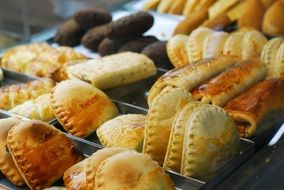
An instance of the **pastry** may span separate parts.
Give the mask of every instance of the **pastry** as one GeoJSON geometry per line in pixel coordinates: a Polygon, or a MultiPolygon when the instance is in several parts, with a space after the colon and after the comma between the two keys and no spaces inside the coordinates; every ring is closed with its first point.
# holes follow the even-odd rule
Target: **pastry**
{"type": "Polygon", "coordinates": [[[175,0],[171,5],[168,11],[168,13],[173,14],[181,14],[183,11],[185,5],[187,1],[188,0],[175,0]]]}
{"type": "Polygon", "coordinates": [[[211,78],[221,72],[237,63],[238,59],[234,57],[226,56],[220,56],[220,57],[209,59],[202,60],[194,65],[188,65],[169,71],[160,77],[154,84],[151,88],[149,94],[147,101],[150,106],[153,100],[162,90],[168,86],[175,87],[181,87],[187,91],[191,91],[191,90],[199,85],[203,82],[211,78]]]}
{"type": "Polygon", "coordinates": [[[192,91],[192,94],[195,99],[205,103],[221,106],[237,95],[243,92],[251,86],[257,82],[263,80],[266,76],[266,69],[260,60],[256,59],[251,59],[242,61],[237,65],[229,69],[228,69],[192,91]]]}
{"type": "Polygon", "coordinates": [[[53,90],[51,97],[51,104],[55,115],[58,120],[65,130],[73,135],[80,137],[85,137],[89,135],[95,131],[103,122],[112,118],[118,114],[118,110],[112,101],[101,91],[95,87],[87,83],[77,80],[66,80],[57,84],[53,90]]]}
{"type": "Polygon", "coordinates": [[[245,33],[246,32],[235,32],[231,34],[230,35],[227,39],[224,45],[223,49],[223,53],[224,55],[228,55],[240,58],[242,58],[243,47],[243,43],[242,43],[244,39],[245,33]]]}
{"type": "Polygon", "coordinates": [[[91,7],[93,8],[85,8],[81,10],[76,12],[74,15],[74,19],[80,27],[81,28],[87,31],[88,30],[96,26],[102,25],[107,23],[111,22],[112,18],[111,14],[105,10],[97,8],[95,8],[91,7]]]}
{"type": "Polygon", "coordinates": [[[262,32],[263,32],[270,35],[283,35],[284,33],[284,27],[283,23],[284,17],[284,2],[277,0],[269,7],[265,13],[263,20],[262,27],[262,32]]]}
{"type": "Polygon", "coordinates": [[[191,64],[196,61],[198,61],[202,59],[202,47],[205,39],[209,34],[213,33],[213,30],[206,28],[202,27],[193,31],[189,37],[186,43],[186,48],[189,64],[191,64]]]}
{"type": "Polygon", "coordinates": [[[53,83],[50,79],[44,78],[42,79],[30,81],[26,83],[21,83],[8,86],[1,87],[0,90],[0,99],[1,97],[0,105],[0,109],[8,110],[28,100],[36,99],[39,95],[51,92],[51,91],[53,87],[53,83]]]}
{"type": "Polygon", "coordinates": [[[161,0],[161,1],[158,6],[157,8],[157,12],[162,13],[168,13],[172,4],[176,1],[174,0],[161,0]]]}
{"type": "Polygon", "coordinates": [[[243,11],[241,16],[239,18],[237,24],[239,28],[245,27],[249,27],[254,28],[257,30],[260,30],[263,18],[264,12],[265,11],[260,0],[246,0],[248,1],[243,11]]]}
{"type": "Polygon", "coordinates": [[[105,122],[98,128],[96,132],[99,139],[101,143],[104,147],[124,147],[128,149],[133,149],[139,151],[143,150],[142,149],[143,142],[144,136],[144,129],[146,118],[147,117],[141,114],[129,114],[125,115],[121,115],[105,122]]]}
{"type": "Polygon", "coordinates": [[[207,9],[213,5],[211,4],[213,4],[217,1],[215,0],[199,0],[199,1],[195,7],[194,8],[194,12],[198,11],[202,9],[204,9],[209,10],[207,9]]]}
{"type": "Polygon", "coordinates": [[[191,15],[195,10],[195,8],[200,1],[201,0],[187,0],[186,4],[185,5],[183,10],[183,14],[185,17],[189,17],[189,15],[191,15]]]}
{"type": "Polygon", "coordinates": [[[274,79],[266,80],[262,82],[256,84],[247,91],[243,93],[227,103],[224,108],[230,115],[234,120],[239,132],[240,136],[245,138],[254,136],[261,124],[267,122],[265,121],[270,121],[270,123],[274,120],[278,118],[277,113],[283,111],[284,107],[284,103],[283,99],[284,93],[284,82],[283,78],[276,78],[274,79]]]}
{"type": "Polygon", "coordinates": [[[6,140],[8,135],[8,131],[15,125],[19,124],[22,121],[18,118],[8,118],[4,119],[0,119],[0,129],[1,127],[0,134],[0,169],[3,174],[14,184],[17,186],[24,186],[25,183],[18,170],[15,165],[11,156],[7,149],[6,140]]]}
{"type": "Polygon", "coordinates": [[[166,87],[160,92],[158,96],[155,97],[149,107],[145,128],[145,134],[143,148],[143,153],[149,155],[152,159],[156,161],[162,166],[164,159],[165,156],[173,120],[176,113],[185,105],[189,102],[194,100],[189,93],[185,90],[178,87],[166,87]]]}
{"type": "Polygon", "coordinates": [[[104,38],[106,39],[103,39],[101,43],[99,44],[98,51],[101,56],[111,55],[112,54],[117,53],[120,48],[125,42],[125,40],[115,39],[117,40],[112,40],[108,38],[104,38]]]}
{"type": "Polygon", "coordinates": [[[68,190],[64,187],[52,186],[52,187],[45,188],[42,190],[68,190]]]}
{"type": "Polygon", "coordinates": [[[128,51],[140,53],[146,46],[159,40],[156,37],[152,36],[144,36],[139,38],[135,38],[132,40],[130,40],[123,44],[120,48],[118,52],[126,52],[128,51]]]}
{"type": "Polygon", "coordinates": [[[213,4],[208,10],[209,14],[209,18],[211,19],[226,11],[232,7],[237,3],[238,3],[239,0],[229,0],[231,1],[225,0],[218,0],[220,1],[215,1],[217,2],[213,4]]]}
{"type": "Polygon", "coordinates": [[[158,6],[160,4],[161,0],[148,0],[143,6],[143,10],[147,11],[148,10],[155,10],[158,6]]]}
{"type": "Polygon", "coordinates": [[[73,20],[75,19],[69,19],[62,24],[58,30],[55,36],[54,41],[60,45],[71,46],[75,46],[80,44],[81,38],[84,34],[85,32],[86,31],[79,27],[79,26],[76,21],[73,20]]]}
{"type": "Polygon", "coordinates": [[[31,119],[35,119],[48,122],[49,121],[54,118],[53,110],[50,103],[50,98],[51,94],[49,92],[48,94],[44,94],[37,97],[36,99],[32,100],[25,101],[24,103],[17,106],[8,111],[10,112],[24,117],[26,117],[31,119]]]}
{"type": "Polygon", "coordinates": [[[223,13],[222,13],[217,16],[204,21],[201,26],[209,28],[215,30],[223,30],[232,23],[231,22],[231,21],[227,14],[223,13]]]}
{"type": "Polygon", "coordinates": [[[52,126],[46,123],[34,120],[24,121],[17,125],[11,128],[8,134],[7,141],[8,148],[17,168],[18,169],[26,184],[32,189],[38,190],[49,186],[62,177],[64,172],[70,167],[82,159],[84,155],[79,150],[76,145],[61,132],[52,126]]]}
{"type": "Polygon", "coordinates": [[[126,16],[110,23],[107,28],[106,33],[106,37],[107,37],[111,39],[116,39],[129,37],[138,36],[149,30],[152,26],[154,22],[154,18],[153,17],[150,13],[144,12],[138,12],[131,15],[127,16],[126,16]]]}
{"type": "Polygon", "coordinates": [[[236,5],[233,7],[227,12],[226,13],[226,14],[230,20],[230,21],[234,21],[233,22],[238,20],[242,15],[248,3],[248,0],[243,0],[241,1],[236,5]]]}
{"type": "Polygon", "coordinates": [[[225,32],[214,32],[210,34],[205,38],[203,45],[202,52],[202,58],[204,59],[208,58],[215,57],[222,55],[223,51],[223,47],[225,42],[229,36],[229,34],[225,32]]]}
{"type": "Polygon", "coordinates": [[[188,64],[188,59],[185,46],[188,39],[188,36],[186,35],[179,34],[177,35],[176,35],[171,38],[170,39],[167,44],[167,54],[170,60],[174,67],[180,67],[188,64]]]}
{"type": "Polygon", "coordinates": [[[276,55],[279,48],[284,41],[284,39],[282,38],[273,38],[267,42],[264,46],[261,53],[261,58],[263,62],[267,68],[267,78],[271,78],[276,77],[273,75],[277,72],[276,69],[276,55]]]}
{"type": "Polygon", "coordinates": [[[243,47],[242,56],[243,59],[255,58],[259,58],[260,57],[263,46],[267,43],[268,40],[266,38],[261,32],[257,31],[250,31],[245,33],[244,38],[242,44],[243,47]]]}
{"type": "Polygon", "coordinates": [[[263,6],[265,9],[265,10],[269,8],[275,1],[276,0],[261,0],[261,2],[263,6]]]}
{"type": "Polygon", "coordinates": [[[273,77],[284,77],[284,43],[282,43],[277,52],[274,65],[275,65],[274,68],[273,77]]]}
{"type": "Polygon", "coordinates": [[[96,87],[100,89],[104,89],[116,87],[122,85],[127,84],[141,80],[146,78],[152,75],[156,74],[156,69],[154,63],[146,55],[130,52],[123,52],[98,59],[92,60],[78,64],[68,67],[68,74],[69,78],[75,78],[90,82],[96,87]]]}
{"type": "Polygon", "coordinates": [[[102,42],[105,37],[105,33],[106,31],[107,25],[103,25],[101,26],[95,27],[91,29],[86,32],[81,40],[81,42],[83,45],[85,47],[94,51],[98,51],[99,46],[101,42],[102,42]]]}

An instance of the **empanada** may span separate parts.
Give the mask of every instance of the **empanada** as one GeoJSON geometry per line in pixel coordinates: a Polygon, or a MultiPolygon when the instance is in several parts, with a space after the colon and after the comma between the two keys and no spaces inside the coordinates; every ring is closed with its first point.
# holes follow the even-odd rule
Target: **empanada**
{"type": "Polygon", "coordinates": [[[162,13],[168,13],[171,6],[175,1],[176,0],[161,0],[161,1],[158,6],[157,8],[157,12],[162,13]]]}
{"type": "Polygon", "coordinates": [[[143,148],[143,153],[147,154],[154,160],[158,162],[162,166],[164,159],[169,139],[170,131],[171,131],[172,123],[176,113],[185,105],[191,101],[195,101],[192,98],[190,93],[185,90],[178,87],[172,87],[170,86],[163,89],[154,99],[149,108],[145,128],[145,134],[143,148]]]}
{"type": "Polygon", "coordinates": [[[85,62],[68,67],[67,71],[69,78],[75,78],[90,82],[95,86],[100,89],[105,89],[114,87],[130,83],[144,79],[152,75],[156,74],[156,69],[153,61],[146,56],[145,55],[131,52],[123,52],[98,59],[85,62]]]}
{"type": "Polygon", "coordinates": [[[125,115],[121,115],[105,122],[98,128],[96,132],[98,137],[100,141],[104,147],[124,147],[129,149],[133,149],[139,151],[143,150],[142,149],[144,136],[146,116],[145,116],[141,114],[129,114],[125,115]]]}
{"type": "Polygon", "coordinates": [[[176,87],[180,87],[186,90],[186,91],[190,91],[194,88],[199,85],[206,80],[210,79],[217,74],[237,63],[238,59],[234,57],[228,56],[222,56],[210,59],[206,59],[199,62],[194,65],[187,65],[183,67],[177,68],[170,71],[161,76],[154,84],[151,88],[149,93],[148,100],[149,106],[153,100],[165,87],[169,86],[176,87]]]}
{"type": "Polygon", "coordinates": [[[275,77],[284,77],[284,43],[282,43],[277,52],[274,65],[275,65],[274,68],[275,66],[274,70],[273,75],[275,77]]]}
{"type": "Polygon", "coordinates": [[[261,32],[257,31],[250,31],[245,33],[244,38],[242,44],[243,48],[242,55],[242,59],[257,58],[259,58],[260,57],[263,46],[267,43],[267,39],[266,38],[261,32]]]}
{"type": "Polygon", "coordinates": [[[51,103],[55,116],[66,131],[76,136],[85,137],[89,135],[95,131],[101,124],[107,120],[112,118],[118,114],[118,110],[112,101],[101,91],[92,85],[82,81],[78,80],[66,80],[57,84],[54,89],[52,93],[51,99],[51,103]]]}
{"type": "Polygon", "coordinates": [[[167,54],[170,60],[174,67],[180,67],[188,64],[188,59],[185,47],[188,36],[186,35],[179,34],[174,36],[168,41],[167,46],[167,54]]]}
{"type": "Polygon", "coordinates": [[[223,48],[223,53],[224,55],[228,55],[236,57],[242,58],[243,46],[243,42],[242,44],[244,37],[245,33],[240,31],[241,32],[235,32],[231,34],[230,35],[226,41],[223,48]]]}
{"type": "Polygon", "coordinates": [[[182,13],[187,0],[175,0],[171,5],[168,11],[168,13],[173,14],[180,14],[182,13]]]}
{"type": "Polygon", "coordinates": [[[207,103],[220,106],[224,105],[225,103],[237,95],[241,93],[257,82],[263,80],[266,76],[266,72],[267,72],[265,67],[259,59],[250,59],[242,61],[237,65],[229,69],[218,75],[199,87],[192,91],[192,94],[195,99],[207,103]]]}
{"type": "Polygon", "coordinates": [[[229,0],[231,1],[225,0],[219,0],[208,9],[210,19],[211,19],[226,11],[235,5],[239,0],[229,0]]]}
{"type": "Polygon", "coordinates": [[[161,1],[162,0],[148,0],[143,6],[143,10],[147,10],[145,11],[149,10],[152,10],[156,9],[161,1]]]}
{"type": "Polygon", "coordinates": [[[243,93],[227,103],[224,108],[230,115],[236,123],[239,133],[240,137],[250,137],[254,135],[256,131],[260,124],[268,120],[274,119],[278,117],[276,113],[280,111],[281,113],[284,109],[284,103],[283,99],[284,95],[284,78],[276,78],[274,79],[267,80],[258,83],[253,86],[247,91],[243,93]]]}
{"type": "Polygon", "coordinates": [[[25,183],[18,170],[16,167],[10,154],[7,150],[6,139],[8,135],[8,131],[15,125],[19,124],[21,121],[20,119],[16,118],[8,118],[4,119],[0,119],[0,169],[3,174],[14,184],[17,186],[24,186],[25,183]]]}
{"type": "Polygon", "coordinates": [[[32,189],[39,190],[49,186],[62,177],[64,172],[70,167],[82,159],[84,155],[79,150],[77,146],[61,132],[59,130],[48,124],[37,120],[32,120],[28,121],[24,121],[10,129],[7,139],[7,144],[11,155],[18,170],[28,186],[32,189]]]}

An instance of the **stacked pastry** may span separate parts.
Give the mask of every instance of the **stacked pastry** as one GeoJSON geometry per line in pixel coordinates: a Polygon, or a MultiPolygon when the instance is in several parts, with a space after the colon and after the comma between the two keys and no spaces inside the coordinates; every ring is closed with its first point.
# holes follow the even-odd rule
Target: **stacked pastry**
{"type": "Polygon", "coordinates": [[[260,57],[263,46],[266,44],[267,40],[265,36],[261,33],[257,31],[250,31],[246,32],[240,31],[229,34],[225,32],[221,32],[214,31],[208,28],[202,27],[193,31],[189,36],[181,34],[176,35],[171,38],[168,42],[167,47],[167,53],[172,63],[176,67],[183,66],[189,64],[195,64],[195,62],[200,60],[218,56],[223,55],[228,55],[238,57],[242,59],[256,58],[260,57]]]}

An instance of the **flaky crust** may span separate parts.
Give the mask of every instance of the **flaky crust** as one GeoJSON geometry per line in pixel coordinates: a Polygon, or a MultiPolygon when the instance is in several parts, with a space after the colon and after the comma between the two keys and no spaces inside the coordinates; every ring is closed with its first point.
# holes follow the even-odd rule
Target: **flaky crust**
{"type": "Polygon", "coordinates": [[[269,119],[274,118],[276,113],[279,111],[283,111],[284,107],[284,103],[283,99],[284,95],[284,78],[277,78],[263,81],[256,84],[244,93],[238,96],[226,104],[224,108],[231,116],[235,122],[238,128],[239,135],[243,137],[250,137],[254,135],[261,122],[268,118],[269,119]]]}

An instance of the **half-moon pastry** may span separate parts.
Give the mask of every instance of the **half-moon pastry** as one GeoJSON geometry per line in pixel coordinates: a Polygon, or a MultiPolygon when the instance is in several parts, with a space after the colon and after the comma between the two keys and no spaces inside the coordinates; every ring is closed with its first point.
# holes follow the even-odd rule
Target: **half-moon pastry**
{"type": "Polygon", "coordinates": [[[198,11],[196,10],[195,9],[195,8],[198,4],[200,1],[201,0],[187,0],[187,1],[184,7],[183,11],[183,15],[186,17],[187,17],[195,11],[198,11]]]}
{"type": "Polygon", "coordinates": [[[228,56],[220,56],[220,57],[209,59],[202,60],[197,63],[193,65],[187,65],[183,67],[177,68],[167,72],[158,79],[151,88],[149,93],[148,100],[149,106],[153,100],[164,88],[168,86],[177,87],[181,87],[187,91],[191,91],[191,90],[199,85],[203,82],[211,78],[217,74],[230,67],[237,63],[238,59],[234,57],[228,56]]]}
{"type": "Polygon", "coordinates": [[[158,6],[160,4],[161,0],[148,0],[143,6],[143,10],[147,11],[150,10],[155,10],[158,6]]]}
{"type": "Polygon", "coordinates": [[[247,0],[243,0],[241,1],[236,5],[230,9],[230,10],[226,12],[226,15],[229,17],[230,21],[235,21],[239,19],[242,15],[245,8],[248,2],[247,0]]]}
{"type": "Polygon", "coordinates": [[[144,79],[152,75],[156,74],[156,68],[153,61],[146,56],[145,55],[131,52],[123,52],[98,59],[85,62],[68,67],[68,70],[67,70],[69,78],[75,78],[90,82],[95,86],[100,89],[105,89],[115,87],[144,79]]]}
{"type": "Polygon", "coordinates": [[[100,141],[104,147],[122,147],[135,150],[140,151],[142,150],[144,135],[144,130],[146,118],[147,117],[141,114],[128,114],[126,115],[121,115],[109,120],[104,123],[98,128],[96,132],[98,137],[100,141]]]}
{"type": "Polygon", "coordinates": [[[193,96],[196,100],[199,100],[205,103],[221,106],[223,105],[228,101],[244,91],[257,82],[263,80],[266,76],[266,68],[259,59],[251,59],[242,61],[237,65],[227,70],[213,78],[204,84],[200,86],[191,92],[193,96]]]}
{"type": "Polygon", "coordinates": [[[188,64],[188,59],[185,46],[188,38],[188,36],[186,35],[179,34],[174,36],[168,41],[167,46],[167,54],[171,62],[174,66],[175,67],[180,67],[188,64]]]}
{"type": "Polygon", "coordinates": [[[259,58],[260,57],[263,46],[267,43],[267,39],[266,38],[261,32],[257,31],[250,31],[245,33],[244,38],[242,44],[243,48],[242,55],[242,59],[257,58],[259,58]]]}
{"type": "Polygon", "coordinates": [[[70,167],[80,161],[83,157],[82,153],[79,150],[76,145],[61,132],[59,130],[48,124],[37,120],[31,120],[29,121],[24,121],[10,129],[7,139],[7,144],[11,155],[18,170],[28,186],[32,189],[39,190],[49,186],[62,177],[64,172],[70,167]]]}
{"type": "Polygon", "coordinates": [[[149,108],[145,128],[145,134],[143,148],[143,153],[149,155],[152,159],[156,161],[162,166],[164,159],[169,139],[170,131],[171,131],[172,123],[176,113],[185,105],[191,101],[194,101],[190,93],[185,90],[178,87],[170,87],[170,86],[163,89],[160,94],[155,97],[149,108]]]}
{"type": "Polygon", "coordinates": [[[276,78],[274,79],[267,80],[258,83],[253,86],[247,91],[238,96],[227,103],[224,108],[230,115],[236,123],[239,133],[240,137],[250,137],[255,134],[257,129],[261,123],[274,117],[278,117],[275,114],[276,112],[284,110],[284,103],[283,99],[284,95],[284,78],[276,78]]]}
{"type": "Polygon", "coordinates": [[[245,33],[240,31],[241,32],[235,32],[231,34],[230,35],[226,41],[223,48],[223,53],[224,55],[228,55],[237,57],[242,58],[243,45],[243,41],[245,33]]]}
{"type": "Polygon", "coordinates": [[[231,22],[231,21],[227,15],[228,14],[222,13],[217,16],[213,18],[208,19],[203,22],[201,26],[206,27],[211,29],[216,30],[218,31],[223,30],[232,23],[231,22]]]}
{"type": "Polygon", "coordinates": [[[60,123],[64,128],[68,132],[76,136],[81,137],[85,137],[89,135],[95,131],[102,123],[112,118],[118,114],[118,111],[114,103],[109,99],[107,95],[95,87],[85,82],[77,80],[66,80],[57,84],[52,92],[51,101],[54,113],[60,123]]]}
{"type": "Polygon", "coordinates": [[[168,13],[169,10],[171,6],[175,1],[176,0],[161,0],[161,1],[158,6],[157,8],[157,12],[162,13],[168,13]]]}
{"type": "Polygon", "coordinates": [[[160,166],[148,156],[143,154],[132,151],[125,151],[115,155],[108,158],[101,163],[98,168],[96,174],[96,181],[95,185],[93,189],[100,190],[109,189],[107,190],[116,189],[141,190],[141,189],[170,190],[175,190],[173,183],[170,178],[160,166]]]}
{"type": "Polygon", "coordinates": [[[239,0],[229,0],[231,1],[225,0],[219,0],[208,9],[210,19],[211,19],[217,16],[226,11],[235,5],[239,0]]]}
{"type": "Polygon", "coordinates": [[[284,43],[282,43],[278,50],[276,56],[275,61],[274,65],[275,63],[274,75],[272,76],[277,77],[284,77],[284,43]]]}
{"type": "Polygon", "coordinates": [[[187,0],[175,0],[175,2],[174,0],[172,4],[171,2],[171,5],[168,11],[168,13],[173,14],[180,14],[182,13],[187,0]]]}
{"type": "Polygon", "coordinates": [[[240,153],[240,145],[237,131],[234,123],[225,110],[217,106],[208,105],[210,106],[202,106],[196,109],[190,116],[187,120],[185,128],[185,133],[183,147],[183,153],[181,167],[181,174],[203,180],[207,180],[213,175],[215,171],[221,167],[229,160],[240,153]]]}
{"type": "Polygon", "coordinates": [[[8,151],[7,150],[6,140],[8,135],[8,131],[15,125],[19,124],[21,121],[20,119],[16,118],[8,118],[4,119],[0,119],[0,169],[3,174],[14,184],[17,186],[24,186],[25,183],[13,161],[12,157],[8,151]]]}

